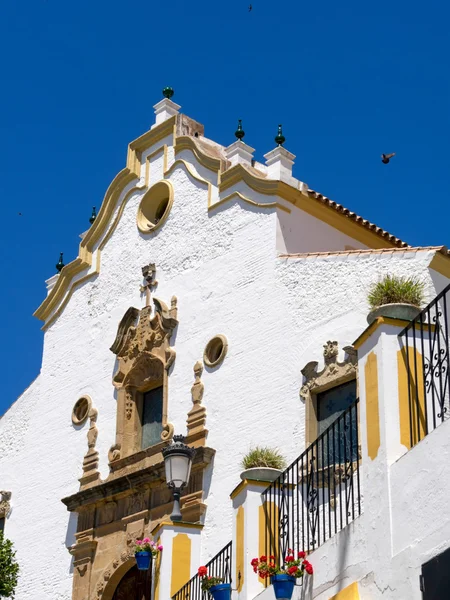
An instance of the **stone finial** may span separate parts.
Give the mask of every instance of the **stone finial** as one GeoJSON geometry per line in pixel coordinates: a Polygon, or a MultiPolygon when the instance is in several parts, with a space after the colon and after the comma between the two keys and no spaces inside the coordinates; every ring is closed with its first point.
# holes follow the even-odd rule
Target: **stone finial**
{"type": "Polygon", "coordinates": [[[235,133],[235,137],[239,140],[241,140],[244,138],[245,134],[245,132],[242,127],[242,121],[240,118],[238,121],[238,125],[237,129],[235,133]]]}
{"type": "Polygon", "coordinates": [[[152,127],[152,129],[177,114],[180,110],[181,106],[172,101],[171,99],[174,94],[173,88],[169,87],[165,87],[162,92],[164,97],[164,99],[159,102],[154,106],[156,119],[155,118],[155,123],[152,127]]]}
{"type": "Polygon", "coordinates": [[[163,96],[168,99],[170,99],[173,97],[174,93],[174,91],[172,87],[166,86],[162,91],[163,96]]]}
{"type": "Polygon", "coordinates": [[[204,445],[207,432],[205,428],[206,420],[206,408],[201,403],[203,398],[204,386],[201,378],[203,371],[203,366],[201,362],[197,361],[194,366],[194,382],[191,388],[191,394],[193,406],[188,414],[187,425],[189,443],[192,443],[193,441],[203,439],[203,443],[204,445]]]}
{"type": "Polygon", "coordinates": [[[99,454],[95,448],[98,435],[98,429],[96,424],[98,412],[96,408],[92,407],[89,414],[90,426],[87,433],[88,449],[83,461],[83,473],[81,478],[79,479],[80,483],[80,490],[90,487],[101,478],[98,470],[99,454]]]}
{"type": "Polygon", "coordinates": [[[232,167],[233,166],[240,164],[251,166],[253,159],[253,154],[255,149],[244,143],[242,139],[238,139],[238,140],[225,149],[225,153],[226,157],[230,162],[232,167]]]}
{"type": "Polygon", "coordinates": [[[277,134],[275,138],[275,142],[278,146],[282,146],[283,145],[285,141],[285,137],[282,132],[282,126],[280,123],[278,126],[278,130],[277,134]]]}
{"type": "Polygon", "coordinates": [[[268,169],[267,173],[269,178],[279,180],[288,180],[292,179],[292,171],[295,157],[296,156],[289,152],[282,146],[278,145],[275,149],[264,155],[268,169]]]}

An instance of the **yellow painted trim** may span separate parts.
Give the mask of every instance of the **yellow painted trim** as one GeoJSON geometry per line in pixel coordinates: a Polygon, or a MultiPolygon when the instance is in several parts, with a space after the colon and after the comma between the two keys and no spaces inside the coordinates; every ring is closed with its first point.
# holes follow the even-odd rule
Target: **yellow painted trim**
{"type": "Polygon", "coordinates": [[[221,169],[221,165],[222,161],[218,158],[212,157],[199,148],[195,141],[195,138],[188,136],[180,136],[176,138],[174,152],[175,150],[175,156],[185,150],[190,150],[194,155],[194,156],[199,163],[206,168],[218,174],[221,169]]]}
{"type": "Polygon", "coordinates": [[[191,165],[182,159],[177,159],[172,163],[171,167],[164,172],[164,177],[168,177],[179,164],[185,167],[191,177],[199,182],[208,186],[207,204],[209,208],[211,201],[211,188],[212,184],[208,181],[199,175],[200,174],[195,173],[191,165]]]}
{"type": "Polygon", "coordinates": [[[368,455],[373,460],[377,457],[380,444],[380,426],[379,411],[378,388],[378,379],[377,358],[376,354],[372,351],[367,358],[365,366],[365,380],[366,402],[366,421],[367,433],[368,455]]]}
{"type": "Polygon", "coordinates": [[[182,588],[184,584],[188,582],[190,578],[191,552],[191,541],[187,533],[178,533],[174,538],[172,544],[172,559],[171,582],[171,598],[182,588]]]}
{"type": "Polygon", "coordinates": [[[159,600],[160,588],[160,584],[161,562],[161,552],[158,552],[157,555],[155,566],[155,572],[154,570],[155,575],[154,596],[154,600],[159,600]]]}
{"type": "Polygon", "coordinates": [[[425,437],[426,427],[425,405],[422,356],[417,349],[414,353],[414,348],[408,348],[408,361],[405,346],[397,352],[398,378],[399,413],[400,423],[400,441],[408,450],[425,437]],[[411,365],[417,364],[417,370],[414,369],[410,371],[408,382],[408,362],[411,365]],[[412,418],[412,444],[411,439],[410,411],[412,418]],[[415,376],[415,372],[417,372],[417,382],[415,376]],[[419,424],[419,431],[416,429],[419,424]]]}
{"type": "Polygon", "coordinates": [[[145,170],[145,184],[148,188],[150,179],[150,163],[151,159],[155,158],[159,154],[163,153],[163,166],[162,170],[163,174],[167,171],[168,157],[168,149],[167,144],[165,144],[153,152],[146,157],[145,170]]]}
{"type": "Polygon", "coordinates": [[[270,486],[270,482],[266,482],[258,480],[252,480],[246,479],[241,481],[231,493],[230,495],[230,499],[234,499],[240,492],[250,485],[261,487],[265,489],[270,486]]]}
{"type": "Polygon", "coordinates": [[[359,590],[358,586],[358,582],[355,582],[340,591],[328,600],[360,600],[359,590]]]}
{"type": "MultiPolygon", "coordinates": [[[[258,515],[259,524],[258,531],[259,540],[258,542],[259,556],[266,555],[266,518],[265,507],[267,507],[268,514],[272,516],[271,523],[277,524],[279,520],[279,507],[273,502],[267,502],[259,506],[258,515]]],[[[273,549],[278,547],[278,540],[279,532],[278,527],[274,527],[273,537],[273,544],[270,544],[270,540],[268,539],[269,543],[269,547],[267,550],[267,555],[275,554],[273,549]]],[[[265,580],[258,576],[260,583],[265,584],[265,580]]]]}
{"type": "Polygon", "coordinates": [[[130,143],[128,148],[127,163],[127,169],[138,177],[140,177],[141,163],[141,158],[142,152],[156,143],[169,135],[173,135],[175,141],[176,129],[176,114],[158,126],[150,130],[130,143]]]}
{"type": "Polygon", "coordinates": [[[204,526],[203,524],[195,523],[191,523],[182,521],[180,522],[164,521],[155,526],[155,528],[151,532],[152,536],[160,535],[160,530],[164,527],[170,527],[188,529],[202,530],[204,526]]]}
{"type": "Polygon", "coordinates": [[[428,267],[436,271],[445,277],[450,279],[450,261],[448,255],[444,255],[437,251],[436,251],[433,258],[429,264],[428,267]]]}
{"type": "MultiPolygon", "coordinates": [[[[410,321],[385,317],[377,317],[373,323],[367,327],[357,339],[353,342],[353,346],[357,349],[361,347],[364,342],[382,325],[388,325],[395,326],[401,329],[405,328],[406,326],[410,324],[410,321]]],[[[415,329],[419,331],[429,331],[433,332],[435,328],[435,325],[423,324],[421,325],[416,323],[414,326],[415,329]]]]}
{"type": "Polygon", "coordinates": [[[384,248],[397,247],[394,243],[382,238],[377,234],[345,216],[334,209],[321,203],[282,181],[261,178],[251,173],[242,164],[237,164],[222,174],[219,188],[221,192],[241,181],[245,183],[252,189],[262,194],[275,195],[288,201],[304,211],[370,248],[384,248]]]}
{"type": "Polygon", "coordinates": [[[261,203],[254,201],[237,191],[235,191],[221,199],[217,202],[212,205],[208,206],[209,211],[231,200],[236,197],[253,206],[261,208],[278,208],[290,214],[291,210],[283,205],[277,202],[265,203],[261,203]]]}
{"type": "Polygon", "coordinates": [[[237,583],[237,591],[239,592],[242,590],[244,582],[245,566],[245,551],[244,540],[245,526],[244,507],[240,506],[237,512],[236,521],[236,575],[235,580],[237,583]]]}

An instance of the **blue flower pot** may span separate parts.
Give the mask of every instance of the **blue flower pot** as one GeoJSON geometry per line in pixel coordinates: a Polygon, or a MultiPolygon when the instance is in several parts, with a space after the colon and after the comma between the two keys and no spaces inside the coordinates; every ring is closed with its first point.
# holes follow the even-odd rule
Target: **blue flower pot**
{"type": "Polygon", "coordinates": [[[152,556],[151,552],[143,551],[135,553],[135,557],[137,565],[138,570],[147,570],[149,569],[151,564],[152,556]]]}
{"type": "Polygon", "coordinates": [[[271,577],[271,583],[272,583],[276,599],[279,600],[290,600],[292,597],[295,583],[296,579],[292,576],[285,574],[276,574],[271,577]]]}
{"type": "Polygon", "coordinates": [[[231,600],[231,583],[223,583],[210,587],[209,592],[214,600],[231,600]]]}

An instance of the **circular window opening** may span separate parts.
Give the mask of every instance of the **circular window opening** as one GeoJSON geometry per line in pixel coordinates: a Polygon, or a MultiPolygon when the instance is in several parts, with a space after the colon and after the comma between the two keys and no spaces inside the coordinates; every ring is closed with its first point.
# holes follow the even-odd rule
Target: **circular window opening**
{"type": "Polygon", "coordinates": [[[222,335],[217,335],[210,340],[206,346],[204,352],[204,361],[207,366],[213,367],[219,364],[223,361],[225,357],[227,352],[228,344],[226,337],[222,335]]]}
{"type": "Polygon", "coordinates": [[[76,425],[80,425],[84,423],[88,417],[89,412],[91,407],[91,403],[90,399],[86,397],[81,397],[75,404],[73,408],[72,415],[72,422],[76,425]]]}
{"type": "Polygon", "coordinates": [[[154,185],[146,192],[141,201],[138,209],[137,220],[137,224],[140,231],[144,233],[150,232],[160,226],[167,218],[172,206],[173,200],[173,189],[171,184],[165,180],[159,182],[154,185]]]}

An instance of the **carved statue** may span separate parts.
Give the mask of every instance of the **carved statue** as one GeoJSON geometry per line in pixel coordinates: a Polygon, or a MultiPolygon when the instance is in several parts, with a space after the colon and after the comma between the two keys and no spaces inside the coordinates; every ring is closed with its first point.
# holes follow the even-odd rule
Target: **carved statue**
{"type": "Polygon", "coordinates": [[[10,501],[12,494],[11,492],[5,491],[0,491],[0,517],[4,518],[5,517],[7,516],[10,510],[10,501]]]}

